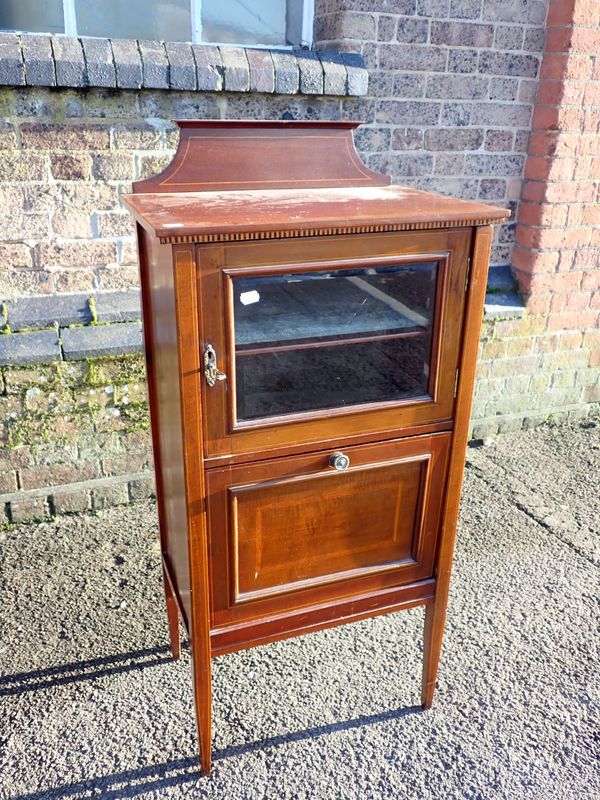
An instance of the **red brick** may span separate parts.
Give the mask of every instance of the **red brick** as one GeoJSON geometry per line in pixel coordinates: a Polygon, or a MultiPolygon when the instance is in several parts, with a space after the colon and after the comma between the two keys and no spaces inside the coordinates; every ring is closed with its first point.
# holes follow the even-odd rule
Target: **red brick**
{"type": "Polygon", "coordinates": [[[575,10],[578,0],[552,0],[548,9],[547,22],[548,27],[567,25],[573,21],[575,10]]]}
{"type": "Polygon", "coordinates": [[[600,289],[600,268],[592,272],[584,272],[582,278],[581,284],[581,288],[585,290],[590,289],[600,289]]]}
{"type": "Polygon", "coordinates": [[[596,155],[598,152],[600,144],[598,137],[594,134],[582,132],[579,138],[577,149],[577,153],[583,155],[596,155]]]}
{"type": "Polygon", "coordinates": [[[558,271],[565,273],[566,272],[570,272],[574,268],[575,264],[574,259],[575,251],[571,250],[560,250],[559,253],[559,262],[558,271]]]}
{"type": "Polygon", "coordinates": [[[558,105],[561,101],[563,94],[563,88],[564,84],[562,80],[545,80],[540,82],[538,89],[536,100],[536,103],[546,105],[558,105]]]}
{"type": "MultiPolygon", "coordinates": [[[[597,18],[598,10],[597,0],[576,0],[574,4],[573,18],[573,22],[577,24],[589,24],[590,20],[597,18]]],[[[563,0],[554,0],[557,4],[561,5],[563,0]]],[[[567,1],[564,5],[569,6],[572,0],[567,1]]]]}
{"type": "Polygon", "coordinates": [[[600,291],[596,291],[592,293],[592,294],[590,302],[590,308],[593,309],[600,309],[600,291]]]}
{"type": "Polygon", "coordinates": [[[595,311],[568,311],[550,315],[548,319],[548,331],[559,330],[580,330],[583,328],[592,328],[597,323],[598,313],[595,311]]]}
{"type": "Polygon", "coordinates": [[[547,183],[540,181],[536,181],[528,180],[524,182],[522,195],[523,200],[538,202],[544,201],[546,198],[547,183]]]}
{"type": "Polygon", "coordinates": [[[530,225],[537,225],[544,224],[545,222],[542,217],[548,207],[540,203],[529,203],[525,202],[520,205],[518,213],[518,220],[519,224],[530,225]]]}
{"type": "Polygon", "coordinates": [[[591,81],[585,84],[583,104],[587,106],[596,106],[600,105],[600,83],[591,81]]]}
{"type": "Polygon", "coordinates": [[[552,335],[543,335],[536,338],[534,345],[534,352],[539,353],[549,353],[554,352],[557,350],[559,342],[559,335],[554,334],[552,335]]]}
{"type": "MultiPolygon", "coordinates": [[[[583,27],[577,26],[572,29],[570,41],[572,50],[576,52],[597,54],[600,50],[600,30],[596,27],[583,27]]],[[[596,7],[595,15],[592,19],[598,19],[598,10],[596,7]]]]}
{"type": "Polygon", "coordinates": [[[592,293],[583,291],[585,292],[580,292],[565,294],[563,306],[564,310],[569,311],[579,311],[589,309],[592,293]]]}
{"type": "Polygon", "coordinates": [[[550,28],[547,32],[545,47],[545,53],[567,53],[571,48],[571,42],[573,34],[573,29],[568,27],[563,28],[550,28]]]}
{"type": "Polygon", "coordinates": [[[537,258],[536,267],[536,272],[554,272],[558,266],[559,257],[558,253],[539,253],[537,258]]]}
{"type": "Polygon", "coordinates": [[[562,208],[569,208],[568,221],[568,225],[581,225],[581,219],[583,211],[584,206],[580,203],[569,203],[569,206],[562,206],[562,208]]]}
{"type": "Polygon", "coordinates": [[[537,249],[539,245],[540,234],[542,229],[538,226],[526,226],[518,225],[516,232],[516,243],[522,247],[526,248],[537,249]]]}
{"type": "Polygon", "coordinates": [[[574,165],[573,178],[576,182],[582,182],[589,179],[592,167],[592,158],[588,156],[579,156],[576,160],[574,165]]]}
{"type": "Polygon", "coordinates": [[[534,269],[537,253],[527,248],[522,248],[518,246],[514,247],[512,257],[512,265],[515,271],[521,271],[526,274],[528,274],[534,269]]]}
{"type": "Polygon", "coordinates": [[[568,55],[565,72],[565,77],[572,79],[581,79],[588,80],[592,78],[592,73],[594,65],[594,57],[590,54],[582,54],[572,52],[568,55]]]}
{"type": "Polygon", "coordinates": [[[580,331],[572,331],[560,334],[558,344],[558,349],[563,350],[576,350],[580,349],[582,345],[583,335],[580,331]]]}
{"type": "Polygon", "coordinates": [[[546,199],[550,202],[557,202],[561,203],[568,202],[592,202],[595,198],[595,189],[593,185],[584,185],[573,183],[567,183],[555,182],[546,185],[546,199]]]}
{"type": "Polygon", "coordinates": [[[559,111],[558,107],[542,106],[535,106],[532,118],[532,131],[536,131],[559,130],[559,111]]]}
{"type": "Polygon", "coordinates": [[[513,265],[517,270],[522,269],[527,271],[552,273],[556,271],[559,261],[559,254],[554,252],[542,253],[534,251],[524,251],[519,248],[514,248],[513,265]]]}
{"type": "Polygon", "coordinates": [[[586,81],[567,79],[562,82],[562,91],[559,95],[559,101],[566,105],[581,105],[583,102],[584,93],[587,85],[586,81]]]}
{"type": "Polygon", "coordinates": [[[542,218],[546,224],[550,224],[554,227],[564,226],[567,222],[568,217],[571,212],[572,205],[566,204],[554,204],[547,206],[547,213],[544,214],[542,218]],[[549,222],[545,222],[548,217],[549,222]]]}
{"type": "Polygon", "coordinates": [[[589,228],[573,228],[557,228],[559,229],[547,228],[540,229],[537,236],[537,246],[541,249],[574,249],[582,244],[586,244],[590,234],[589,228]]]}
{"type": "Polygon", "coordinates": [[[593,133],[598,131],[600,128],[600,109],[596,108],[590,108],[584,111],[583,130],[593,133]]]}
{"type": "Polygon", "coordinates": [[[593,268],[597,267],[600,262],[600,251],[596,248],[581,248],[575,253],[574,265],[578,268],[592,267],[593,268]]]}
{"type": "Polygon", "coordinates": [[[544,315],[549,313],[552,295],[548,294],[542,295],[532,295],[527,302],[527,310],[531,313],[544,315]]]}
{"type": "Polygon", "coordinates": [[[547,155],[551,156],[556,153],[557,143],[560,134],[555,131],[536,131],[531,134],[529,141],[529,154],[542,156],[547,155]]]}
{"type": "Polygon", "coordinates": [[[566,158],[555,158],[528,156],[525,167],[525,177],[531,179],[560,181],[564,180],[568,181],[572,179],[576,163],[574,159],[566,158]]]}
{"type": "Polygon", "coordinates": [[[529,155],[526,161],[524,173],[525,178],[529,179],[544,180],[548,177],[549,170],[552,163],[552,159],[547,157],[541,157],[529,155]]]}
{"type": "Polygon", "coordinates": [[[527,286],[527,291],[531,293],[562,292],[562,293],[577,292],[580,290],[582,272],[570,272],[568,273],[534,273],[524,277],[523,284],[527,286]]]}
{"type": "Polygon", "coordinates": [[[545,53],[543,59],[540,69],[540,80],[555,79],[562,79],[566,72],[568,61],[568,56],[564,54],[555,54],[545,53]]]}
{"type": "Polygon", "coordinates": [[[561,106],[559,109],[558,118],[558,125],[561,130],[580,132],[584,126],[584,112],[579,108],[574,108],[561,106]]]}
{"type": "Polygon", "coordinates": [[[575,133],[562,131],[556,136],[556,144],[555,155],[559,157],[573,157],[581,150],[579,150],[581,142],[581,130],[579,130],[575,133]]]}

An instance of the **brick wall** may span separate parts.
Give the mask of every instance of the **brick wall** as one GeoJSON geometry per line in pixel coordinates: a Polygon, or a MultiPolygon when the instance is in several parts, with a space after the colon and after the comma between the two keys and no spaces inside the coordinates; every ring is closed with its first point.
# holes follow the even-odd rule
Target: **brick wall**
{"type": "Polygon", "coordinates": [[[513,220],[496,231],[492,262],[514,266],[526,306],[521,317],[487,319],[483,325],[473,418],[473,435],[480,437],[539,423],[553,417],[586,415],[600,399],[600,243],[598,205],[599,172],[600,22],[597,0],[401,0],[393,4],[381,0],[316,0],[317,46],[361,51],[370,72],[369,123],[359,134],[359,143],[368,165],[391,173],[396,182],[505,205],[514,210],[513,220]],[[517,218],[519,222],[518,245],[514,248],[517,218]]]}
{"type": "Polygon", "coordinates": [[[50,517],[56,514],[90,511],[151,496],[153,492],[152,459],[143,357],[137,355],[21,367],[0,368],[0,525],[50,517]]]}
{"type": "Polygon", "coordinates": [[[552,364],[563,368],[552,376],[550,390],[572,402],[600,401],[598,374],[600,359],[600,16],[596,0],[553,0],[549,8],[547,37],[525,171],[525,181],[518,216],[517,242],[512,263],[540,337],[533,352],[544,352],[542,367],[549,373],[552,364]]]}
{"type": "MultiPolygon", "coordinates": [[[[384,0],[316,0],[315,46],[322,48],[333,47],[361,52],[370,73],[368,126],[360,132],[358,142],[370,167],[390,173],[396,182],[471,199],[496,202],[516,210],[520,195],[533,105],[543,48],[548,0],[399,0],[393,4],[384,0]]],[[[514,232],[514,221],[496,230],[492,262],[509,264],[514,232]]]]}

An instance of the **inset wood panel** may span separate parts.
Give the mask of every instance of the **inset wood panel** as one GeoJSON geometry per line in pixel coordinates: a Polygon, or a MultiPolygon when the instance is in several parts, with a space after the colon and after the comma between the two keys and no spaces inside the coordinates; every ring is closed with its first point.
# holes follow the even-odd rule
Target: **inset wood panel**
{"type": "Polygon", "coordinates": [[[342,475],[334,471],[278,480],[247,487],[236,487],[229,490],[230,510],[234,533],[235,602],[271,595],[321,582],[414,562],[413,551],[415,534],[419,532],[419,489],[426,474],[429,457],[382,466],[361,468],[342,475]]]}
{"type": "Polygon", "coordinates": [[[317,453],[207,471],[213,623],[219,625],[281,612],[360,592],[376,591],[432,576],[438,521],[450,434],[434,435],[342,449],[350,459],[350,467],[341,473],[329,466],[329,453],[317,453]]]}

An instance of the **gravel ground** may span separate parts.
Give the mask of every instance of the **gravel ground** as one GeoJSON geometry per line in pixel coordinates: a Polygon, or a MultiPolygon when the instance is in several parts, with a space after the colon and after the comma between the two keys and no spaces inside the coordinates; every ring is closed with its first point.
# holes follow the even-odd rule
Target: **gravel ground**
{"type": "Polygon", "coordinates": [[[438,693],[431,712],[419,709],[421,608],[214,659],[214,770],[209,778],[198,777],[188,654],[177,664],[170,660],[161,585],[154,505],[145,504],[16,528],[1,541],[2,581],[0,588],[0,797],[21,799],[123,797],[330,800],[335,798],[580,800],[600,797],[600,778],[593,736],[598,685],[597,536],[600,526],[600,424],[588,421],[500,437],[487,446],[469,449],[456,563],[438,693]]]}

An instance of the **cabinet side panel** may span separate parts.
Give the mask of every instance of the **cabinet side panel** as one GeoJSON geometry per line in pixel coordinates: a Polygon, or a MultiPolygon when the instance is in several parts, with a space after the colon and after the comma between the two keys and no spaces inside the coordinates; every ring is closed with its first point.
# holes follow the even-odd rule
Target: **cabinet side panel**
{"type": "Polygon", "coordinates": [[[140,245],[140,264],[144,318],[144,328],[156,477],[162,552],[187,629],[191,619],[190,596],[190,575],[187,538],[186,503],[181,416],[181,404],[178,367],[177,330],[171,246],[161,244],[138,226],[138,234],[140,245]]]}

